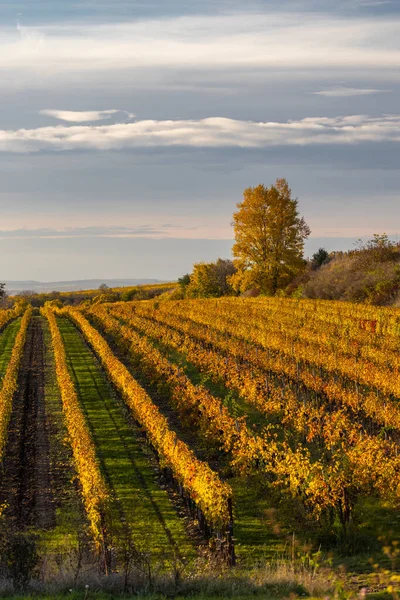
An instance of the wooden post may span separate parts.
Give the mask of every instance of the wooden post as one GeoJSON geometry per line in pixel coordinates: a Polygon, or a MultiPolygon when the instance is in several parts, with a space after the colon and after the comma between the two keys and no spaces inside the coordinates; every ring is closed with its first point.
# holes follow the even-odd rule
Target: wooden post
{"type": "Polygon", "coordinates": [[[227,535],[228,539],[228,563],[232,566],[236,566],[236,560],[234,544],[233,531],[233,519],[232,500],[230,497],[228,500],[228,508],[230,520],[229,522],[227,535]]]}

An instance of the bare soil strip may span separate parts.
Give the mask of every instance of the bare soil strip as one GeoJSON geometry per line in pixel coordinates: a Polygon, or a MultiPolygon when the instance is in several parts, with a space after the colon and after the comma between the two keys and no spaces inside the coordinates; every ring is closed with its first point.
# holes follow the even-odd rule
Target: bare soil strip
{"type": "Polygon", "coordinates": [[[16,530],[21,530],[27,527],[35,527],[39,529],[48,529],[56,525],[55,505],[51,489],[50,449],[44,390],[44,343],[41,317],[33,317],[28,329],[26,344],[20,370],[18,390],[15,396],[1,480],[0,491],[1,500],[8,505],[7,513],[12,520],[16,530]]]}

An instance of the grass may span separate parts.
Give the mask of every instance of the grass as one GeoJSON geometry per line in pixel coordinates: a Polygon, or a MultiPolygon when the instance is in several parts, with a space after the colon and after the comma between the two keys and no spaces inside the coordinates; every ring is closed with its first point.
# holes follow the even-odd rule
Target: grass
{"type": "Polygon", "coordinates": [[[67,319],[59,318],[58,322],[65,345],[68,363],[80,401],[96,445],[102,469],[113,493],[113,500],[110,508],[113,525],[120,543],[127,527],[136,547],[139,551],[147,554],[158,563],[171,564],[177,561],[184,563],[195,558],[196,554],[194,547],[186,532],[183,519],[179,516],[166,491],[160,487],[155,462],[144,442],[143,434],[133,422],[129,422],[126,412],[119,402],[96,357],[74,325],[67,319]]]}
{"type": "Polygon", "coordinates": [[[66,561],[68,556],[72,558],[78,551],[79,545],[88,525],[83,508],[76,487],[73,482],[76,475],[73,463],[72,453],[68,440],[68,434],[63,415],[62,403],[56,378],[54,357],[51,345],[51,336],[47,320],[41,317],[35,317],[40,318],[43,329],[45,349],[45,386],[44,393],[50,445],[50,460],[51,468],[54,474],[53,489],[56,505],[56,528],[40,532],[40,538],[41,554],[52,557],[56,562],[61,555],[66,561]]]}
{"type": "Polygon", "coordinates": [[[271,508],[271,502],[266,488],[257,477],[234,477],[229,480],[235,499],[235,529],[236,551],[242,562],[249,566],[263,563],[285,553],[288,536],[274,523],[274,514],[271,508]]]}
{"type": "MultiPolygon", "coordinates": [[[[346,540],[341,539],[341,525],[337,523],[327,529],[312,526],[306,521],[299,501],[289,497],[281,501],[277,489],[272,490],[264,478],[255,475],[251,477],[229,476],[228,481],[234,492],[234,516],[235,522],[234,533],[237,554],[242,565],[253,566],[286,554],[292,538],[295,532],[297,545],[306,548],[306,553],[321,547],[325,549],[325,555],[332,554],[335,566],[342,565],[352,573],[369,573],[371,569],[371,558],[382,564],[388,563],[382,552],[383,541],[378,538],[400,539],[400,522],[397,515],[397,510],[374,498],[360,498],[356,508],[357,525],[346,540]]],[[[192,383],[205,385],[213,395],[221,399],[231,409],[226,400],[227,388],[221,383],[212,381],[186,359],[184,354],[154,338],[147,338],[170,362],[182,367],[192,383]]],[[[265,416],[260,414],[256,409],[246,412],[246,407],[250,408],[249,404],[237,394],[233,396],[234,408],[239,410],[239,414],[249,414],[249,424],[256,424],[257,428],[265,424],[265,416]]],[[[223,474],[226,462],[223,456],[212,465],[223,474]]],[[[138,329],[134,328],[141,336],[145,335],[138,329]]]]}
{"type": "MultiPolygon", "coordinates": [[[[199,570],[191,576],[177,581],[169,575],[156,577],[151,586],[132,585],[126,592],[122,592],[117,580],[111,579],[74,586],[70,589],[62,584],[40,593],[38,588],[34,593],[9,595],[3,592],[1,596],[5,600],[129,600],[142,600],[219,600],[223,598],[231,598],[237,600],[250,600],[256,598],[267,600],[287,600],[301,597],[325,599],[355,600],[358,596],[355,589],[344,586],[340,578],[335,579],[332,573],[324,569],[319,572],[312,568],[275,563],[272,567],[266,566],[244,572],[239,569],[228,569],[220,565],[206,565],[203,571],[199,570]],[[340,590],[340,595],[334,593],[340,590]]],[[[383,588],[379,595],[380,600],[390,600],[390,596],[382,594],[383,588]]]]}
{"type": "MultiPolygon", "coordinates": [[[[140,329],[132,327],[138,335],[144,337],[172,363],[183,369],[186,375],[194,385],[202,385],[209,390],[211,394],[221,399],[230,412],[231,416],[235,418],[246,416],[247,425],[256,430],[260,430],[269,423],[268,418],[260,411],[238,393],[228,388],[224,383],[223,379],[215,375],[204,373],[191,362],[187,358],[185,352],[180,352],[172,345],[159,338],[149,337],[140,329]]],[[[152,319],[145,317],[140,317],[145,321],[152,321],[152,319]]],[[[164,324],[168,329],[175,330],[172,326],[164,324]]],[[[119,320],[124,321],[119,316],[119,320]]]]}
{"type": "MultiPolygon", "coordinates": [[[[1,596],[2,600],[165,600],[173,598],[175,600],[218,600],[229,597],[238,600],[251,600],[254,598],[261,598],[270,600],[287,599],[287,593],[292,594],[295,599],[296,595],[296,586],[287,586],[286,588],[282,587],[282,591],[276,588],[272,588],[269,594],[264,588],[260,592],[236,593],[228,596],[224,593],[219,595],[205,593],[185,595],[179,594],[171,596],[160,593],[140,594],[132,594],[110,593],[99,591],[87,593],[84,590],[71,592],[51,594],[39,595],[34,594],[24,595],[1,596]]],[[[382,600],[391,599],[389,595],[379,596],[382,600]]]]}
{"type": "Polygon", "coordinates": [[[12,350],[14,346],[16,336],[19,330],[20,326],[21,319],[19,318],[14,320],[6,326],[0,335],[0,380],[4,377],[9,361],[11,357],[12,350]]]}
{"type": "MultiPolygon", "coordinates": [[[[251,483],[246,477],[230,476],[228,481],[234,491],[234,535],[237,554],[240,561],[249,564],[272,558],[285,551],[287,538],[286,533],[275,534],[273,530],[275,525],[270,522],[269,517],[271,513],[271,502],[266,487],[262,485],[262,478],[252,478],[251,483]]],[[[200,372],[192,363],[188,362],[183,354],[153,338],[147,338],[170,362],[179,366],[184,369],[186,374],[193,384],[201,384],[206,385],[211,393],[225,402],[228,390],[223,386],[213,383],[200,372]]],[[[207,459],[207,448],[210,443],[203,440],[190,428],[185,428],[181,422],[180,437],[185,439],[195,452],[204,454],[203,458],[207,459]]],[[[220,471],[222,477],[227,470],[227,456],[219,452],[219,456],[211,449],[211,461],[213,468],[220,471]]],[[[146,382],[141,375],[139,366],[134,366],[125,360],[127,366],[142,385],[147,387],[155,402],[160,403],[156,394],[152,393],[151,386],[146,386],[146,382]]],[[[246,402],[236,395],[233,399],[240,408],[240,414],[245,414],[246,402]]],[[[253,419],[262,416],[255,408],[252,414],[253,419]]],[[[141,332],[136,330],[139,334],[143,336],[141,332]]]]}
{"type": "Polygon", "coordinates": [[[236,392],[227,388],[222,379],[217,377],[213,377],[200,371],[192,362],[188,361],[184,353],[179,352],[175,349],[164,344],[153,338],[148,338],[153,345],[168,358],[168,360],[183,369],[186,375],[194,385],[203,385],[211,394],[220,399],[227,408],[232,417],[237,418],[245,416],[248,426],[256,430],[259,430],[268,423],[268,419],[255,407],[236,392]]]}

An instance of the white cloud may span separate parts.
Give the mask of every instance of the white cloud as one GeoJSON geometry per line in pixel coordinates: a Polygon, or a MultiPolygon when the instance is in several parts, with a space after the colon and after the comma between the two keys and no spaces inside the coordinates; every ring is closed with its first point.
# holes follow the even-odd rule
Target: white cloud
{"type": "Polygon", "coordinates": [[[262,122],[244,121],[218,117],[195,120],[168,120],[164,121],[148,120],[108,125],[84,125],[66,126],[62,125],[32,129],[0,130],[0,151],[9,152],[24,152],[80,150],[114,150],[138,148],[171,147],[178,146],[198,148],[225,147],[258,148],[276,146],[300,146],[320,144],[350,144],[387,141],[400,142],[400,115],[385,115],[381,117],[370,117],[365,115],[330,117],[310,117],[298,121],[276,122],[262,122]]]}
{"type": "Polygon", "coordinates": [[[0,32],[0,68],[19,78],[25,76],[36,77],[40,71],[40,81],[49,78],[63,79],[71,72],[79,73],[91,71],[101,73],[124,69],[174,68],[199,69],[203,68],[218,69],[230,67],[261,68],[377,68],[397,70],[400,60],[398,40],[400,36],[400,20],[397,16],[369,19],[364,17],[340,18],[328,15],[309,13],[305,19],[302,13],[275,13],[268,11],[261,13],[248,13],[218,16],[193,16],[137,21],[121,24],[109,24],[92,26],[72,24],[60,25],[49,25],[33,28],[19,25],[17,31],[3,28],[0,32]]]}
{"type": "Polygon", "coordinates": [[[361,6],[370,7],[374,7],[384,5],[392,4],[392,0],[358,0],[357,4],[361,6]]]}
{"type": "Polygon", "coordinates": [[[360,88],[342,87],[337,87],[330,89],[313,92],[313,94],[328,97],[343,97],[362,96],[376,94],[385,93],[389,93],[391,90],[371,89],[360,88]]]}
{"type": "Polygon", "coordinates": [[[98,121],[110,118],[113,115],[120,112],[120,111],[116,109],[112,109],[95,111],[75,111],[51,109],[44,109],[40,111],[40,114],[47,116],[53,117],[60,120],[71,122],[82,123],[80,122],[98,121]]]}

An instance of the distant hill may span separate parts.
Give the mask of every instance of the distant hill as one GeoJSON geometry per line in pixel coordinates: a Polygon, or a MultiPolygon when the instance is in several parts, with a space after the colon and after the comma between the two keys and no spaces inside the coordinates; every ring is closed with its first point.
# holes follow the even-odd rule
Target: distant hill
{"type": "Polygon", "coordinates": [[[6,290],[9,295],[14,295],[26,290],[32,291],[38,293],[43,293],[55,291],[61,292],[90,290],[99,288],[100,284],[105,284],[111,288],[163,283],[161,280],[153,279],[86,279],[84,280],[67,281],[43,282],[33,280],[19,281],[6,280],[6,290]]]}

